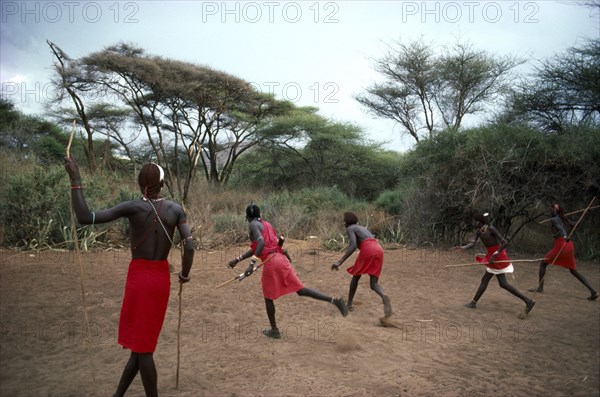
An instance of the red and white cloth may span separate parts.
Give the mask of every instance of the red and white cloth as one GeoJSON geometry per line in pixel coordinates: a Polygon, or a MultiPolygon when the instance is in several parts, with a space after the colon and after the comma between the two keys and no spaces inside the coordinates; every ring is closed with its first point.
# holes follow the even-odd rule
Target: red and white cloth
{"type": "Polygon", "coordinates": [[[480,263],[485,263],[487,268],[487,272],[497,274],[512,273],[514,269],[506,252],[504,249],[497,254],[494,260],[494,263],[489,263],[489,260],[500,247],[500,244],[488,247],[487,248],[487,255],[484,257],[477,255],[475,258],[476,261],[480,263]]]}

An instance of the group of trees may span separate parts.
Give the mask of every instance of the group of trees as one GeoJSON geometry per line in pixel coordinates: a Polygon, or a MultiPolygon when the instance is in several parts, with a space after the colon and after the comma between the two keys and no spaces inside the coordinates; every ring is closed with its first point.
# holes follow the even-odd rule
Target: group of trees
{"type": "Polygon", "coordinates": [[[374,84],[355,98],[373,114],[396,121],[416,142],[425,137],[430,139],[443,130],[459,130],[465,116],[475,114],[496,105],[503,108],[503,112],[491,116],[501,122],[530,125],[543,131],[561,133],[574,126],[597,126],[600,122],[600,39],[587,39],[580,47],[573,47],[549,59],[545,59],[533,66],[533,72],[526,76],[515,76],[511,71],[525,62],[510,56],[501,57],[475,49],[469,45],[458,43],[452,48],[437,53],[432,45],[419,40],[408,43],[399,43],[382,58],[376,61],[375,68],[384,78],[384,82],[374,84]]]}
{"type": "Polygon", "coordinates": [[[502,116],[501,121],[513,123],[518,122],[530,125],[546,133],[564,133],[573,127],[582,126],[598,126],[600,122],[600,39],[586,40],[580,47],[572,47],[552,58],[543,60],[536,67],[534,72],[520,83],[510,94],[507,99],[505,112],[502,116]]]}
{"type": "MultiPolygon", "coordinates": [[[[350,197],[379,202],[389,212],[401,214],[412,230],[419,230],[419,224],[429,225],[421,238],[454,236],[461,231],[465,213],[483,207],[497,214],[497,221],[505,233],[533,220],[541,204],[553,199],[570,200],[577,205],[589,194],[599,194],[597,152],[600,123],[600,39],[590,39],[551,58],[538,62],[528,76],[515,76],[514,69],[524,61],[492,54],[461,42],[441,51],[421,40],[397,44],[374,64],[383,79],[355,98],[375,115],[395,120],[416,141],[413,149],[403,154],[387,151],[379,144],[367,142],[359,126],[331,121],[319,115],[316,108],[299,107],[259,91],[241,78],[204,66],[146,54],[144,50],[129,44],[118,44],[74,60],[52,42],[47,42],[56,59],[54,81],[58,94],[50,109],[55,121],[68,130],[77,119],[80,154],[90,170],[107,169],[127,163],[135,176],[136,165],[150,160],[159,162],[166,170],[166,184],[171,196],[186,203],[193,182],[199,178],[217,186],[230,185],[281,190],[333,186],[350,197]],[[503,112],[491,115],[480,128],[463,129],[465,117],[502,105],[503,112]]],[[[67,135],[52,123],[18,114],[9,102],[0,102],[0,146],[34,150],[42,157],[61,157],[67,135]]]]}
{"type": "MultiPolygon", "coordinates": [[[[490,212],[494,225],[509,239],[521,232],[523,227],[548,217],[550,203],[558,203],[569,209],[585,208],[593,196],[600,196],[600,128],[580,128],[561,135],[547,136],[530,127],[493,124],[487,126],[461,131],[447,130],[421,143],[403,157],[400,173],[401,183],[396,190],[382,195],[379,199],[383,207],[399,216],[403,226],[413,232],[416,241],[465,241],[471,233],[470,216],[475,212],[490,212]]],[[[599,240],[600,214],[587,214],[585,225],[580,225],[579,234],[587,230],[599,240]]]]}
{"type": "Polygon", "coordinates": [[[537,219],[550,202],[559,202],[570,207],[585,206],[587,200],[600,194],[600,168],[598,164],[600,140],[600,38],[582,40],[582,44],[533,64],[531,72],[524,76],[513,75],[512,69],[523,62],[510,57],[499,58],[460,44],[440,55],[421,40],[402,44],[376,62],[376,68],[384,78],[384,82],[375,84],[356,97],[371,113],[397,121],[416,142],[414,148],[402,157],[397,188],[380,196],[379,201],[389,211],[398,213],[407,228],[420,232],[420,240],[452,238],[465,230],[465,215],[477,210],[488,211],[494,215],[494,222],[504,233],[515,234],[525,225],[537,219]],[[478,112],[494,104],[501,110],[479,128],[460,129],[464,116],[478,112]]]}
{"type": "Polygon", "coordinates": [[[300,118],[293,116],[279,119],[263,131],[270,139],[259,148],[241,159],[233,181],[236,186],[263,187],[278,189],[296,189],[334,186],[349,197],[372,200],[379,194],[397,182],[399,158],[397,153],[384,150],[377,144],[370,144],[364,141],[361,130],[356,126],[328,121],[315,114],[305,114],[300,118]],[[280,131],[288,132],[282,135],[280,131]]]}
{"type": "MultiPolygon", "coordinates": [[[[116,147],[134,163],[150,158],[164,166],[167,186],[173,196],[185,201],[197,170],[201,170],[206,180],[213,184],[227,184],[233,176],[238,183],[246,181],[266,181],[275,186],[283,187],[291,185],[302,187],[337,184],[346,194],[372,198],[376,193],[395,182],[394,158],[379,147],[365,142],[360,129],[350,124],[332,122],[318,115],[316,108],[301,108],[256,91],[251,84],[231,75],[206,67],[148,55],[142,49],[126,44],[118,44],[79,59],[72,59],[53,43],[47,42],[55,56],[55,84],[59,93],[55,106],[56,118],[67,126],[73,118],[80,121],[85,132],[85,151],[90,169],[98,168],[94,137],[100,135],[117,143],[116,147]],[[121,132],[128,126],[143,133],[143,149],[137,151],[121,132]],[[376,174],[386,174],[376,183],[365,185],[364,180],[376,181],[376,174]],[[65,101],[74,103],[74,109],[60,107],[65,101]],[[243,166],[235,166],[247,151],[243,166]]],[[[111,153],[105,152],[102,157],[104,162],[111,153]]]]}
{"type": "Polygon", "coordinates": [[[42,120],[37,117],[24,115],[16,109],[13,103],[0,98],[0,147],[9,148],[18,152],[25,153],[31,151],[44,158],[54,158],[64,152],[64,145],[60,144],[65,135],[61,128],[51,121],[42,120]]]}
{"type": "MultiPolygon", "coordinates": [[[[70,114],[66,119],[77,117],[86,132],[88,164],[93,170],[97,165],[92,145],[95,132],[116,140],[134,163],[139,160],[121,132],[127,122],[144,135],[145,156],[153,159],[164,166],[166,184],[171,193],[185,201],[199,165],[208,181],[215,183],[226,182],[236,161],[243,152],[258,144],[261,140],[258,130],[272,119],[287,111],[289,105],[257,91],[247,82],[234,76],[202,66],[145,54],[144,50],[127,44],[118,44],[79,59],[72,59],[55,44],[47,42],[55,57],[55,85],[58,91],[57,104],[69,98],[75,106],[76,115],[70,114]]],[[[58,108],[58,114],[68,114],[67,109],[58,108]]]]}

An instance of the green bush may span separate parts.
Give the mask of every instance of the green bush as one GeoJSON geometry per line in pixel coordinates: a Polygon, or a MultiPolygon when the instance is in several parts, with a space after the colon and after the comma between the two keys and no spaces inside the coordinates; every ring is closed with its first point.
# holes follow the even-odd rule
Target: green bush
{"type": "Polygon", "coordinates": [[[383,192],[375,201],[376,206],[380,208],[386,212],[393,215],[400,215],[404,211],[406,207],[405,202],[407,198],[411,193],[411,188],[408,184],[403,182],[398,185],[395,190],[383,192]]]}
{"type": "Polygon", "coordinates": [[[293,193],[290,198],[292,204],[301,206],[308,212],[306,213],[313,215],[324,209],[347,208],[351,206],[352,202],[348,197],[335,186],[331,187],[326,187],[306,188],[293,193]]]}
{"type": "Polygon", "coordinates": [[[521,225],[533,222],[539,214],[547,212],[548,202],[558,202],[566,208],[584,208],[591,196],[600,192],[599,180],[600,168],[598,161],[600,142],[600,129],[578,130],[562,135],[547,136],[530,128],[501,125],[493,125],[467,130],[441,132],[433,138],[418,143],[414,149],[404,154],[401,163],[401,179],[403,184],[393,192],[380,195],[377,202],[384,210],[401,215],[401,223],[413,242],[420,244],[426,241],[452,243],[463,239],[472,232],[466,225],[471,213],[485,211],[492,215],[493,223],[506,238],[511,238],[521,225]]]}
{"type": "MultiPolygon", "coordinates": [[[[3,195],[5,199],[0,204],[0,221],[4,227],[4,245],[16,247],[36,249],[59,245],[72,241],[72,230],[70,206],[70,188],[68,177],[62,165],[55,165],[46,167],[36,166],[23,168],[21,173],[14,173],[6,177],[3,186],[3,195]]],[[[111,206],[114,202],[110,193],[111,180],[105,176],[98,175],[91,177],[83,177],[86,201],[92,212],[111,206]]],[[[103,241],[104,232],[109,228],[111,224],[101,225],[78,227],[78,235],[83,244],[88,244],[103,241]]]]}
{"type": "Polygon", "coordinates": [[[36,167],[31,172],[26,171],[8,176],[5,182],[3,192],[4,199],[0,204],[1,221],[4,226],[5,244],[12,246],[41,246],[45,244],[60,242],[62,238],[62,226],[70,222],[69,211],[69,203],[67,175],[62,167],[54,166],[46,168],[36,167]]]}
{"type": "Polygon", "coordinates": [[[215,214],[213,217],[213,231],[218,234],[223,233],[228,233],[232,231],[247,230],[247,222],[240,216],[236,214],[228,213],[222,213],[220,214],[215,214]]]}
{"type": "Polygon", "coordinates": [[[65,148],[63,144],[59,142],[52,136],[43,136],[33,142],[31,149],[39,156],[50,161],[63,158],[61,157],[65,155],[65,148]]]}

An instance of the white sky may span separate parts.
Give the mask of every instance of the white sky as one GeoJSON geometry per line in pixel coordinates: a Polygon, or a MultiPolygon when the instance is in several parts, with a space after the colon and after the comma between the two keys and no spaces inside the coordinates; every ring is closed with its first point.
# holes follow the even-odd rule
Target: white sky
{"type": "Polygon", "coordinates": [[[372,69],[372,59],[380,57],[386,52],[386,45],[400,39],[404,41],[421,38],[436,45],[452,44],[458,37],[473,44],[476,49],[487,50],[499,55],[514,55],[533,60],[545,58],[582,43],[584,38],[600,36],[600,16],[577,2],[553,1],[214,1],[2,1],[0,5],[0,74],[3,96],[12,100],[25,113],[42,113],[41,103],[49,96],[48,83],[54,59],[46,43],[48,38],[72,57],[81,57],[122,41],[135,44],[151,54],[204,65],[241,77],[266,92],[274,92],[277,98],[290,100],[299,106],[317,106],[321,115],[337,121],[356,123],[363,128],[368,139],[385,144],[386,148],[402,151],[413,144],[411,138],[401,138],[399,127],[392,122],[372,117],[352,98],[380,77],[372,69]]]}

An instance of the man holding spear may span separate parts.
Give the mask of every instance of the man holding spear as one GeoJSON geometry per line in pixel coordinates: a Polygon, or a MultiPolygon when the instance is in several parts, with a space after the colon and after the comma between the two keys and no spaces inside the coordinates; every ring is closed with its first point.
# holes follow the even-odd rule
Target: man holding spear
{"type": "Polygon", "coordinates": [[[132,257],[129,267],[119,323],[118,343],[131,350],[131,355],[123,371],[115,396],[123,396],[139,371],[146,396],[157,396],[157,374],[153,356],[164,320],[170,291],[169,264],[167,259],[171,248],[175,227],[179,232],[183,246],[182,271],[178,273],[179,283],[188,282],[194,254],[194,244],[184,211],[180,205],[159,196],[164,180],[164,171],[159,165],[152,163],[145,164],[140,171],[138,180],[142,196],[139,200],[131,200],[123,202],[111,208],[96,212],[90,211],[84,198],[82,182],[78,166],[74,159],[66,151],[65,168],[70,177],[72,202],[73,208],[80,224],[106,223],[124,217],[129,220],[131,231],[131,251],[132,257]]]}
{"type": "Polygon", "coordinates": [[[296,274],[289,261],[288,257],[284,255],[281,247],[278,242],[277,233],[271,224],[260,217],[260,208],[255,204],[251,204],[246,209],[246,219],[249,223],[250,250],[227,263],[230,268],[235,267],[240,261],[252,257],[244,273],[245,277],[250,276],[259,266],[255,263],[260,260],[264,266],[261,277],[261,281],[267,314],[271,328],[262,331],[265,336],[276,339],[281,339],[281,334],[276,322],[274,300],[280,297],[294,292],[301,296],[306,296],[311,298],[328,302],[336,306],[344,317],[349,313],[345,301],[341,298],[334,298],[314,289],[306,288],[296,274]]]}
{"type": "Polygon", "coordinates": [[[565,228],[565,224],[572,228],[571,234],[574,229],[572,222],[565,216],[563,209],[557,203],[550,207],[551,232],[554,238],[554,247],[544,257],[540,263],[539,272],[539,283],[537,288],[530,289],[531,292],[536,292],[540,293],[544,291],[544,280],[548,264],[557,265],[569,269],[570,273],[582,283],[589,290],[591,294],[588,298],[590,300],[595,300],[599,297],[599,293],[593,288],[585,277],[576,270],[576,264],[573,244],[565,228]]]}
{"type": "Polygon", "coordinates": [[[526,306],[525,314],[528,314],[533,308],[535,304],[534,300],[528,298],[511,285],[506,281],[506,273],[512,273],[514,269],[506,252],[505,248],[508,242],[494,227],[488,224],[488,213],[478,214],[473,216],[476,232],[470,242],[462,246],[455,247],[455,249],[468,249],[473,247],[479,238],[487,249],[487,254],[484,258],[477,256],[476,261],[486,265],[486,272],[482,278],[480,285],[472,301],[464,305],[469,308],[475,309],[478,301],[486,290],[490,280],[491,280],[495,274],[501,287],[525,302],[526,306]]]}

